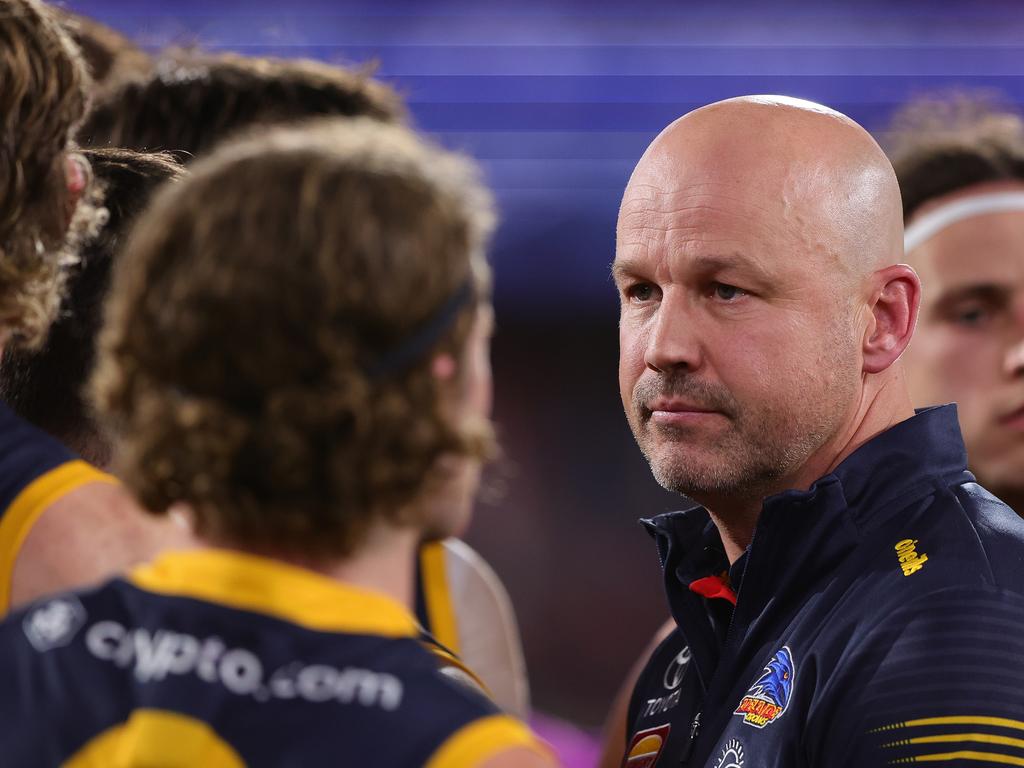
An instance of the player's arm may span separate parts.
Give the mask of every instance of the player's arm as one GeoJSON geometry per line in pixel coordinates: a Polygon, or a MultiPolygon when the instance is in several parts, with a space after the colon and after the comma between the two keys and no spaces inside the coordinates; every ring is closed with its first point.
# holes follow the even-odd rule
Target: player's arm
{"type": "Polygon", "coordinates": [[[511,600],[503,584],[490,566],[471,548],[459,539],[449,539],[424,545],[421,552],[421,574],[430,630],[440,642],[458,654],[460,660],[480,678],[495,703],[504,710],[525,719],[529,712],[529,692],[522,644],[511,600]]]}
{"type": "MultiPolygon", "coordinates": [[[[1024,596],[994,588],[958,587],[937,592],[900,606],[844,653],[837,676],[820,683],[808,718],[806,746],[811,765],[832,768],[876,768],[907,763],[960,766],[1024,765],[1024,596]]],[[[854,636],[864,631],[854,627],[854,636]]]]}
{"type": "Polygon", "coordinates": [[[457,731],[443,743],[426,764],[425,768],[556,768],[559,764],[551,751],[521,722],[507,715],[495,714],[471,722],[457,731]]]}
{"type": "Polygon", "coordinates": [[[629,706],[634,687],[648,661],[658,647],[676,626],[674,620],[670,619],[660,627],[651,643],[647,646],[624,680],[614,700],[610,711],[606,718],[601,756],[597,768],[620,768],[626,748],[627,724],[629,706]]]}
{"type": "Polygon", "coordinates": [[[113,477],[83,462],[53,438],[20,418],[0,403],[0,614],[46,594],[91,584],[150,557],[162,548],[186,545],[187,533],[174,524],[153,520],[143,514],[113,477]]]}

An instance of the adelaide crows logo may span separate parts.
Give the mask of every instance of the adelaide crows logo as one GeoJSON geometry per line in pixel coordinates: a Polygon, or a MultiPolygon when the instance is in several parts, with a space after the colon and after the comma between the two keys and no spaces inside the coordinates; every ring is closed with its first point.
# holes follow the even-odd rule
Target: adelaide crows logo
{"type": "Polygon", "coordinates": [[[763,673],[753,684],[744,696],[734,714],[743,715],[744,723],[760,729],[779,718],[787,710],[795,680],[795,665],[790,648],[784,647],[775,653],[764,669],[763,673]]]}

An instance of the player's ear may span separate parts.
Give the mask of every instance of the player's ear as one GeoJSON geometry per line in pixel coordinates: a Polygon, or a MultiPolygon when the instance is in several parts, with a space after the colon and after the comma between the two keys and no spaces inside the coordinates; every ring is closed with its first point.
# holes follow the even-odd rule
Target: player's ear
{"type": "Polygon", "coordinates": [[[917,321],[921,291],[920,280],[912,268],[903,264],[897,264],[874,273],[871,278],[873,286],[869,307],[872,319],[866,330],[862,348],[864,371],[870,373],[878,373],[885,370],[897,360],[910,341],[917,321]]]}
{"type": "Polygon", "coordinates": [[[443,381],[451,379],[455,373],[456,368],[456,364],[452,355],[448,353],[442,353],[435,356],[431,362],[431,367],[432,375],[437,379],[443,381]]]}

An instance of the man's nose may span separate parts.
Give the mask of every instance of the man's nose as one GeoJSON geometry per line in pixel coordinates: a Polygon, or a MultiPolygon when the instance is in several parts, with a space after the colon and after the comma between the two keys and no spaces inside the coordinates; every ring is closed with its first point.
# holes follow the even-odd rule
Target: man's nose
{"type": "Polygon", "coordinates": [[[1004,373],[1011,378],[1016,378],[1024,376],[1024,333],[1023,331],[1007,350],[1004,359],[1004,373]]]}
{"type": "Polygon", "coordinates": [[[690,304],[686,297],[678,292],[666,292],[657,311],[645,353],[645,364],[650,369],[659,372],[669,372],[680,368],[692,371],[698,369],[703,361],[703,355],[690,304]]]}

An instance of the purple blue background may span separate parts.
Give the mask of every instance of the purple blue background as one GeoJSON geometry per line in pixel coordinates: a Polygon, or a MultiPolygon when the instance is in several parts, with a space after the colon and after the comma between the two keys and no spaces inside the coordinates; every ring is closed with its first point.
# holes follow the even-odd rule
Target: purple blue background
{"type": "Polygon", "coordinates": [[[616,385],[616,299],[608,275],[618,201],[631,169],[649,141],[670,121],[698,105],[745,93],[780,93],[824,102],[875,130],[883,128],[893,109],[910,97],[953,85],[999,89],[1011,103],[1024,102],[1024,2],[859,1],[855,2],[543,2],[536,0],[497,3],[291,0],[175,0],[69,0],[69,8],[109,24],[150,49],[172,44],[347,63],[378,62],[377,74],[405,94],[418,127],[478,158],[498,198],[504,220],[494,245],[499,323],[494,352],[498,413],[506,450],[469,538],[506,580],[520,615],[536,702],[542,708],[590,726],[600,723],[613,690],[664,615],[655,552],[634,520],[679,503],[656,487],[625,426],[616,385]]]}

